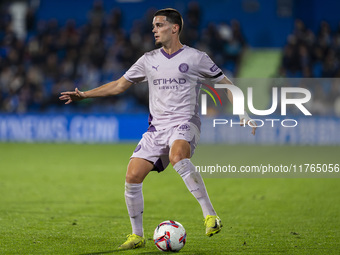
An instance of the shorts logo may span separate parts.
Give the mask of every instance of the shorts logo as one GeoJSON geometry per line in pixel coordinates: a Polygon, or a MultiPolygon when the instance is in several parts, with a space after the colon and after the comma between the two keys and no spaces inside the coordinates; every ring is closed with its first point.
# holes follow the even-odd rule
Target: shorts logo
{"type": "Polygon", "coordinates": [[[138,144],[134,151],[135,153],[139,151],[141,148],[141,144],[138,144]]]}
{"type": "Polygon", "coordinates": [[[189,68],[188,64],[184,63],[183,63],[179,65],[179,71],[183,73],[186,73],[189,69],[189,68]]]}
{"type": "Polygon", "coordinates": [[[218,67],[215,63],[210,69],[211,72],[215,72],[218,68],[218,67]]]}
{"type": "Polygon", "coordinates": [[[187,124],[181,124],[183,125],[179,126],[178,130],[185,131],[189,131],[190,130],[190,126],[187,124]]]}

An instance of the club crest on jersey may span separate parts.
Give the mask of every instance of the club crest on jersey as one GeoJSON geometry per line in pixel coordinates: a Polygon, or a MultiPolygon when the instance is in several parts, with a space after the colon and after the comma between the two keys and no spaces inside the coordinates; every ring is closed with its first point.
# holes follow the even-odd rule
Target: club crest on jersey
{"type": "Polygon", "coordinates": [[[179,65],[179,71],[183,73],[186,73],[189,69],[189,68],[188,64],[184,63],[183,63],[179,65]]]}

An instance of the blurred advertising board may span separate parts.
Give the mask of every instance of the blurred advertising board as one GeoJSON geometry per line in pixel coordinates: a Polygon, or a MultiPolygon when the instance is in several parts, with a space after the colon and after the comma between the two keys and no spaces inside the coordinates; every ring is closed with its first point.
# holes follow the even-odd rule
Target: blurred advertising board
{"type": "MultiPolygon", "coordinates": [[[[116,115],[102,114],[90,115],[73,114],[61,115],[39,114],[26,114],[22,115],[8,114],[0,114],[0,141],[5,142],[52,142],[59,143],[63,142],[80,143],[108,143],[138,141],[146,130],[148,126],[147,119],[147,114],[127,115],[116,115]]],[[[258,144],[323,145],[340,145],[340,119],[333,117],[295,117],[293,121],[286,120],[282,122],[279,117],[264,118],[255,120],[258,126],[255,137],[251,133],[251,129],[249,126],[241,127],[238,120],[234,116],[220,118],[220,122],[214,126],[213,123],[216,118],[204,116],[202,119],[202,130],[200,142],[212,144],[220,143],[235,144],[258,144]]]]}

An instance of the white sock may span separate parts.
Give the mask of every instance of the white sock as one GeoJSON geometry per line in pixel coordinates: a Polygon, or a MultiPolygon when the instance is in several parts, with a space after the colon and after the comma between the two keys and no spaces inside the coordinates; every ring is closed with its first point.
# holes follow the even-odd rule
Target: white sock
{"type": "Polygon", "coordinates": [[[132,233],[137,235],[139,236],[143,236],[143,214],[144,204],[142,190],[142,183],[137,184],[135,183],[129,183],[125,182],[125,199],[131,224],[132,226],[132,233]]]}
{"type": "Polygon", "coordinates": [[[212,205],[208,195],[205,187],[204,182],[199,172],[196,172],[195,167],[190,160],[191,159],[186,158],[179,161],[173,166],[175,170],[179,173],[186,185],[189,190],[197,200],[201,206],[203,213],[204,219],[208,215],[217,215],[212,205]]]}

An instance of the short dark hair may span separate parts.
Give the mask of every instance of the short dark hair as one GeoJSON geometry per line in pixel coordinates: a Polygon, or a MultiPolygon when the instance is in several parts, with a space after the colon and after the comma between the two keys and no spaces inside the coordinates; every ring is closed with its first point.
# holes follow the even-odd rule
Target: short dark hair
{"type": "Polygon", "coordinates": [[[159,16],[165,16],[167,21],[173,24],[175,24],[179,25],[179,35],[181,31],[183,26],[183,20],[181,14],[176,10],[172,8],[165,8],[167,9],[162,9],[157,11],[154,15],[154,17],[159,16]]]}

